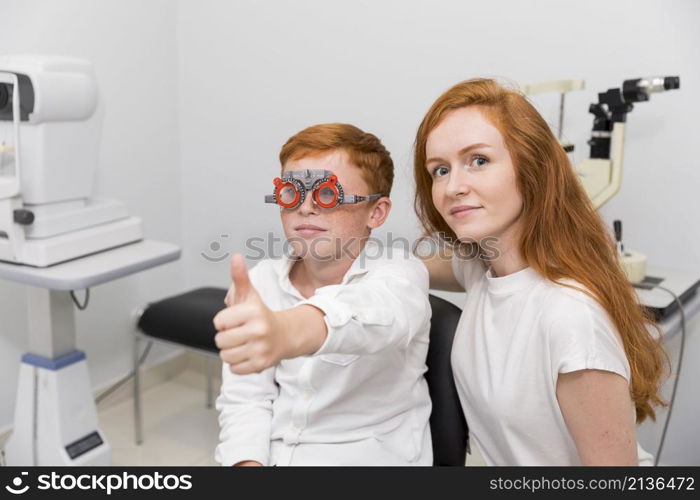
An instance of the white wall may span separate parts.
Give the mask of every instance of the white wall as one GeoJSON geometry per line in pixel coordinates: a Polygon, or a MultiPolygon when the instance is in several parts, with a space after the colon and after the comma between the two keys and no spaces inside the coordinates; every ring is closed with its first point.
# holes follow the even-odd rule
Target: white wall
{"type": "MultiPolygon", "coordinates": [[[[187,253],[185,270],[188,287],[207,283],[225,286],[228,281],[228,259],[213,264],[200,256],[203,251],[214,257],[244,250],[244,238],[279,230],[276,208],[261,202],[278,170],[277,153],[286,139],[303,127],[320,122],[340,121],[353,123],[378,135],[392,152],[396,167],[394,210],[385,228],[398,236],[414,237],[419,233],[412,208],[411,146],[418,124],[432,101],[447,87],[465,78],[494,75],[522,83],[568,78],[585,78],[587,89],[568,95],[564,127],[567,138],[577,145],[576,162],[587,157],[592,117],[587,111],[599,92],[621,85],[624,79],[654,75],[681,75],[681,90],[652,96],[651,102],[638,104],[629,117],[622,191],[601,212],[608,222],[622,217],[626,246],[646,252],[652,265],[692,270],[700,277],[700,232],[695,218],[700,208],[700,172],[696,158],[694,133],[700,102],[695,94],[700,81],[697,51],[700,46],[700,2],[692,1],[474,1],[382,0],[266,2],[244,1],[180,0],[178,24],[181,88],[179,105],[183,182],[183,232],[187,253]],[[208,249],[211,242],[223,245],[217,253],[208,249]]],[[[534,100],[551,124],[557,124],[557,96],[542,96],[534,100]]],[[[687,415],[700,414],[700,399],[689,387],[680,396],[687,415]]],[[[680,451],[700,464],[700,441],[680,451]]],[[[670,448],[684,439],[681,427],[666,445],[670,448]]],[[[654,452],[657,441],[653,431],[644,445],[654,452]]],[[[687,353],[690,365],[700,351],[687,353]]],[[[678,345],[670,346],[675,360],[678,345]]]]}
{"type": "MultiPolygon", "coordinates": [[[[700,105],[694,95],[700,76],[693,54],[700,42],[695,23],[700,13],[700,3],[692,1],[564,2],[554,0],[533,2],[399,1],[357,1],[233,2],[181,0],[178,29],[181,79],[180,108],[184,197],[184,235],[191,252],[186,266],[188,284],[225,281],[226,261],[215,265],[198,255],[222,234],[230,235],[217,255],[242,250],[245,236],[278,227],[276,210],[261,201],[278,169],[277,154],[284,140],[303,127],[325,121],[348,121],[379,135],[393,154],[397,169],[394,197],[396,209],[385,227],[399,234],[415,233],[416,222],[409,205],[412,191],[411,146],[419,120],[438,94],[461,79],[483,75],[502,76],[523,83],[565,78],[586,78],[587,89],[567,96],[565,135],[577,145],[576,160],[584,159],[593,117],[586,111],[598,92],[621,85],[624,79],[656,74],[681,75],[681,91],[653,95],[650,102],[639,104],[629,116],[623,189],[602,211],[607,221],[623,218],[626,246],[647,252],[651,264],[700,270],[700,233],[689,216],[700,209],[700,169],[694,167],[693,132],[700,105]]],[[[550,122],[556,123],[557,96],[545,96],[536,100],[550,122]]]]}
{"type": "MultiPolygon", "coordinates": [[[[95,189],[95,196],[123,200],[130,213],[143,217],[146,238],[181,243],[181,202],[177,126],[177,67],[175,4],[166,0],[143,2],[136,0],[112,0],[96,2],[88,0],[48,1],[0,0],[0,52],[5,54],[28,53],[62,54],[83,57],[93,62],[105,111],[100,160],[95,189]]],[[[84,312],[76,311],[78,349],[86,350],[93,387],[100,387],[128,373],[131,362],[130,311],[137,306],[182,290],[183,274],[181,263],[173,263],[94,288],[91,292],[90,307],[84,312]]],[[[24,287],[1,281],[0,295],[0,431],[12,424],[19,359],[27,347],[24,287]]],[[[172,351],[154,349],[149,357],[149,362],[155,362],[172,351]]]]}

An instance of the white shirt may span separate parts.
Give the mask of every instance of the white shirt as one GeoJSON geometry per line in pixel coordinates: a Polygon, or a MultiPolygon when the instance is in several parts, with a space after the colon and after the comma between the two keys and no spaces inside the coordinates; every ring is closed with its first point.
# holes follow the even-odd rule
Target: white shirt
{"type": "MultiPolygon", "coordinates": [[[[601,305],[585,293],[552,283],[530,268],[504,277],[493,277],[479,259],[466,260],[455,257],[452,262],[456,278],[465,288],[467,296],[452,348],[452,365],[458,393],[466,416],[472,438],[488,465],[564,466],[581,464],[574,442],[567,428],[556,397],[557,374],[587,369],[604,370],[619,374],[630,382],[630,368],[618,333],[601,305]]],[[[651,465],[651,456],[638,445],[639,464],[651,465]]]]}
{"type": "Polygon", "coordinates": [[[328,334],[324,343],[314,355],[285,360],[259,374],[240,376],[231,373],[228,365],[224,363],[222,389],[216,403],[221,431],[215,457],[223,465],[231,465],[244,460],[254,460],[266,465],[433,465],[429,424],[431,403],[425,378],[431,309],[428,299],[428,273],[421,261],[396,249],[391,252],[370,241],[339,284],[318,288],[310,299],[304,299],[288,279],[293,260],[287,259],[261,261],[250,272],[251,282],[271,310],[287,309],[303,304],[311,304],[323,311],[328,334]]]}

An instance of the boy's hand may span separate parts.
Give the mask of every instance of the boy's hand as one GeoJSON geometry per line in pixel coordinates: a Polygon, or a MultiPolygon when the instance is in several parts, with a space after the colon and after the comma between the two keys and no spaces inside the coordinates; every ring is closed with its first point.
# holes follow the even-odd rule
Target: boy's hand
{"type": "Polygon", "coordinates": [[[264,303],[250,281],[245,263],[241,255],[236,253],[231,260],[231,275],[233,283],[233,298],[228,297],[228,307],[217,314],[214,319],[214,326],[218,332],[215,337],[215,342],[220,351],[220,358],[229,365],[232,372],[240,375],[263,371],[281,360],[315,352],[325,340],[326,330],[322,312],[313,306],[305,305],[292,309],[281,311],[272,311],[264,303]]]}
{"type": "Polygon", "coordinates": [[[228,307],[217,314],[214,319],[214,325],[218,332],[215,337],[215,342],[220,351],[220,356],[223,361],[229,363],[231,371],[238,374],[244,374],[261,371],[279,362],[288,349],[275,314],[264,303],[250,281],[245,263],[241,255],[235,254],[231,261],[231,275],[234,289],[233,298],[229,297],[228,307]]]}
{"type": "Polygon", "coordinates": [[[233,305],[233,299],[235,292],[235,285],[231,284],[228,290],[224,300],[224,304],[228,307],[232,305],[233,305]]]}

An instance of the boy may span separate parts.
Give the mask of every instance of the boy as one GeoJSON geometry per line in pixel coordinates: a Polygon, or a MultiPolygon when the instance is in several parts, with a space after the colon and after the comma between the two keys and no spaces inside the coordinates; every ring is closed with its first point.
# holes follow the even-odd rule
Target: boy
{"type": "Polygon", "coordinates": [[[328,124],[309,127],[289,139],[280,152],[282,176],[274,180],[274,194],[266,196],[266,202],[279,204],[283,229],[294,256],[261,261],[248,273],[241,255],[232,258],[232,286],[226,299],[227,307],[215,316],[216,342],[224,363],[222,389],[217,401],[221,432],[215,458],[223,465],[433,465],[429,421],[431,405],[424,377],[430,319],[427,272],[421,261],[397,250],[387,255],[368,236],[384,223],[391,209],[390,192],[393,179],[393,161],[377,137],[347,124],[328,124]]]}

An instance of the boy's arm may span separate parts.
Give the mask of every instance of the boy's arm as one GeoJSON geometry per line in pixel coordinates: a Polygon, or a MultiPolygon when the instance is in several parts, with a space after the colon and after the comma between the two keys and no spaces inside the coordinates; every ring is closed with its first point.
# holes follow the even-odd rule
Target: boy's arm
{"type": "Polygon", "coordinates": [[[369,272],[359,281],[345,285],[332,285],[318,289],[314,296],[301,303],[314,306],[323,312],[327,334],[323,343],[318,350],[308,353],[318,355],[331,353],[352,354],[371,354],[393,346],[407,346],[418,333],[428,330],[431,312],[428,296],[428,274],[424,265],[416,258],[392,262],[369,272]]]}
{"type": "Polygon", "coordinates": [[[227,466],[239,464],[246,461],[254,461],[264,465],[269,465],[269,457],[272,415],[272,406],[279,392],[275,379],[275,366],[260,373],[241,376],[231,373],[229,365],[223,363],[221,392],[216,401],[216,407],[219,412],[220,438],[215,454],[216,461],[227,466]]]}
{"type": "MultiPolygon", "coordinates": [[[[225,466],[240,465],[268,465],[271,433],[272,407],[279,393],[279,389],[275,379],[276,366],[271,367],[259,373],[242,376],[234,374],[229,364],[224,362],[222,369],[222,381],[220,394],[216,402],[216,407],[219,412],[220,434],[220,442],[216,449],[216,460],[225,466]]],[[[233,303],[235,294],[232,286],[225,300],[226,304],[233,303]]],[[[260,270],[252,269],[249,277],[255,281],[255,276],[260,270]]]]}
{"type": "Polygon", "coordinates": [[[222,360],[230,364],[232,372],[239,374],[255,373],[275,365],[281,360],[305,355],[333,353],[362,354],[374,353],[393,345],[407,345],[417,333],[425,330],[428,326],[431,311],[428,299],[428,273],[422,262],[414,258],[388,263],[382,267],[368,272],[359,282],[343,285],[332,285],[318,289],[315,295],[294,308],[280,311],[272,311],[264,303],[250,281],[242,257],[237,254],[232,261],[232,278],[235,286],[233,304],[218,313],[214,319],[214,325],[218,332],[215,338],[222,360]]]}

